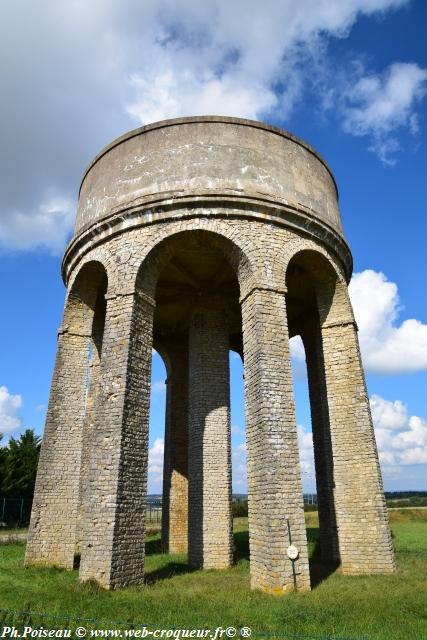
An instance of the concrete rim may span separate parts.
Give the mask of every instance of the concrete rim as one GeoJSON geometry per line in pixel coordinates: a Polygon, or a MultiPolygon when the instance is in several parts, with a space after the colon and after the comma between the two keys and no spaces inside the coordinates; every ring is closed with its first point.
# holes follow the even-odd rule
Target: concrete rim
{"type": "Polygon", "coordinates": [[[226,116],[206,115],[204,116],[192,116],[161,120],[129,131],[115,139],[100,151],[87,166],[80,184],[79,193],[79,197],[84,182],[88,174],[96,163],[105,155],[115,147],[132,138],[153,130],[184,124],[211,123],[231,124],[245,126],[264,130],[287,139],[304,148],[316,158],[326,168],[332,179],[336,192],[337,200],[340,198],[336,181],[331,169],[326,161],[312,146],[288,131],[279,127],[255,120],[226,116]]]}

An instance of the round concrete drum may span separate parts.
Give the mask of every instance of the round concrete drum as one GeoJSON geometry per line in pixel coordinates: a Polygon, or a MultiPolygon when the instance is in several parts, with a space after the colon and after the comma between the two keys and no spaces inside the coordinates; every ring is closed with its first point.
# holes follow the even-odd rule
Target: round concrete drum
{"type": "Polygon", "coordinates": [[[306,351],[315,457],[322,559],[350,574],[394,571],[394,561],[379,466],[354,318],[347,289],[352,267],[351,255],[343,235],[335,181],[326,163],[310,146],[285,131],[257,122],[223,117],[195,117],[160,122],[132,131],[110,144],[93,161],[83,178],[74,235],[65,252],[62,269],[67,292],[40,460],[26,558],[28,564],[54,564],[72,569],[76,550],[81,552],[80,577],[110,588],[143,583],[151,355],[153,346],[162,356],[167,366],[167,392],[162,529],[163,550],[188,553],[190,565],[205,568],[225,568],[233,563],[231,491],[230,401],[228,359],[230,348],[240,354],[244,362],[247,445],[251,586],[279,594],[293,588],[310,589],[310,579],[288,338],[300,334],[306,351]]]}

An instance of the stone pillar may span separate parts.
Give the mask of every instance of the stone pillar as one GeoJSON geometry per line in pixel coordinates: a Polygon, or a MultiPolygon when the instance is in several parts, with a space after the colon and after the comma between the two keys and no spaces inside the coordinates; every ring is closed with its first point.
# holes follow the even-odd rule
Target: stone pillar
{"type": "Polygon", "coordinates": [[[249,533],[251,561],[251,587],[274,593],[282,593],[294,588],[310,589],[310,581],[296,423],[295,417],[285,298],[285,292],[255,288],[242,301],[242,308],[245,380],[246,426],[248,454],[249,533]],[[287,549],[291,544],[297,547],[300,556],[292,562],[287,555],[287,549]]]}
{"type": "Polygon", "coordinates": [[[188,525],[188,337],[183,341],[168,345],[168,352],[170,369],[167,381],[165,448],[162,520],[162,549],[171,553],[187,553],[188,525]]]}
{"type": "Polygon", "coordinates": [[[86,498],[86,516],[83,526],[80,573],[81,580],[95,579],[104,589],[143,583],[144,574],[146,489],[147,484],[148,435],[153,312],[154,301],[137,291],[130,294],[123,293],[108,296],[101,362],[97,413],[92,435],[86,498]]]}
{"type": "Polygon", "coordinates": [[[96,422],[98,402],[101,356],[103,335],[105,322],[105,313],[106,309],[105,296],[103,295],[98,298],[94,314],[92,333],[91,356],[89,366],[88,386],[87,391],[85,416],[83,425],[79,491],[79,507],[77,527],[77,543],[78,551],[81,551],[82,533],[83,524],[87,516],[87,504],[89,484],[89,470],[92,451],[94,430],[96,422]]]}
{"type": "Polygon", "coordinates": [[[305,347],[311,414],[318,505],[321,557],[323,562],[336,565],[340,563],[334,499],[333,455],[330,431],[325,374],[320,327],[320,321],[316,312],[316,317],[304,325],[301,335],[305,347]]]}
{"type": "Polygon", "coordinates": [[[82,443],[82,429],[85,411],[86,381],[90,332],[71,330],[66,327],[59,329],[57,352],[38,470],[25,560],[26,564],[52,564],[71,569],[74,561],[79,493],[80,464],[82,443]]]}
{"type": "Polygon", "coordinates": [[[322,337],[331,438],[334,458],[335,506],[342,571],[347,574],[387,573],[395,570],[394,558],[385,500],[368,398],[361,361],[356,326],[353,320],[343,322],[325,322],[322,327],[322,337]]]}
{"type": "Polygon", "coordinates": [[[199,306],[193,312],[190,324],[189,349],[189,445],[188,460],[189,482],[189,521],[188,542],[189,564],[205,568],[225,568],[231,565],[233,560],[232,541],[230,402],[229,379],[229,343],[228,330],[223,310],[199,306]]]}
{"type": "Polygon", "coordinates": [[[171,402],[172,398],[171,379],[171,373],[167,367],[166,392],[165,415],[164,455],[163,458],[163,474],[162,497],[161,542],[162,551],[169,554],[170,514],[171,462],[171,451],[170,447],[171,431],[171,402]]]}

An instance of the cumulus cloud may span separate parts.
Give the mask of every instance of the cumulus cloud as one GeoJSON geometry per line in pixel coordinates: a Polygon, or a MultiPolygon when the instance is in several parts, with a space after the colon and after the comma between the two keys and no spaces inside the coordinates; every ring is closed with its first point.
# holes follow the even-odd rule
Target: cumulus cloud
{"type": "Polygon", "coordinates": [[[0,217],[0,246],[9,250],[21,250],[37,248],[44,248],[56,255],[60,255],[70,234],[75,215],[75,207],[71,201],[61,196],[52,196],[42,201],[36,208],[25,210],[11,210],[7,219],[0,217]]]}
{"type": "Polygon", "coordinates": [[[313,483],[315,482],[315,478],[314,457],[312,432],[307,430],[302,426],[298,424],[298,438],[299,448],[300,464],[303,483],[304,486],[309,486],[313,487],[313,483]]]}
{"type": "Polygon", "coordinates": [[[0,434],[4,434],[9,433],[17,429],[22,425],[22,421],[19,415],[19,411],[22,405],[22,397],[18,394],[14,395],[9,392],[6,386],[0,386],[0,434]]]}
{"type": "MultiPolygon", "coordinates": [[[[328,40],[332,37],[345,38],[359,17],[380,14],[402,7],[409,0],[299,0],[264,0],[208,0],[204,3],[193,0],[90,0],[43,1],[43,5],[17,0],[4,8],[0,25],[0,48],[2,96],[1,140],[5,152],[0,160],[2,201],[0,211],[0,247],[4,250],[42,246],[57,253],[72,228],[72,209],[84,167],[102,146],[134,125],[173,116],[216,113],[285,122],[309,85],[314,86],[318,70],[325,67],[328,40]],[[48,187],[56,193],[56,203],[45,201],[48,187]]],[[[374,135],[378,127],[371,104],[378,103],[381,89],[387,88],[390,102],[397,99],[395,85],[403,68],[397,67],[377,86],[362,81],[357,94],[349,96],[347,120],[355,123],[349,130],[374,135]]],[[[413,97],[406,106],[402,103],[388,122],[416,126],[415,102],[421,95],[422,78],[414,72],[407,84],[413,97]]]]}
{"type": "Polygon", "coordinates": [[[400,147],[399,140],[396,134],[400,129],[405,128],[413,134],[418,133],[418,118],[416,109],[419,102],[427,92],[427,69],[420,68],[416,63],[393,63],[382,75],[368,75],[359,78],[344,95],[343,118],[343,124],[344,130],[356,136],[369,136],[372,140],[370,147],[386,165],[396,163],[395,155],[400,147]]]}
{"type": "Polygon", "coordinates": [[[349,286],[349,292],[359,330],[359,337],[364,365],[367,370],[374,373],[404,373],[427,369],[427,325],[415,319],[406,319],[400,325],[398,320],[401,310],[399,304],[398,288],[396,284],[387,280],[386,276],[382,273],[370,270],[354,274],[349,286]]]}
{"type": "Polygon", "coordinates": [[[292,373],[294,380],[298,379],[302,379],[307,377],[307,373],[305,353],[304,345],[300,336],[294,336],[289,340],[291,359],[292,369],[292,373]]]}
{"type": "Polygon", "coordinates": [[[400,401],[388,401],[377,395],[373,395],[370,400],[372,414],[380,461],[385,466],[403,466],[417,464],[427,464],[427,422],[419,416],[409,416],[405,405],[400,401]]]}
{"type": "MultiPolygon", "coordinates": [[[[406,407],[400,400],[390,401],[374,394],[370,399],[370,403],[380,461],[383,473],[388,479],[399,477],[404,469],[409,465],[416,465],[427,464],[427,422],[419,416],[410,416],[406,407]]],[[[312,432],[303,426],[298,425],[298,435],[300,462],[303,483],[304,487],[315,487],[315,470],[312,432]]]]}
{"type": "Polygon", "coordinates": [[[232,480],[233,492],[238,493],[247,493],[247,452],[246,441],[239,444],[235,444],[232,448],[232,480]]]}
{"type": "MultiPolygon", "coordinates": [[[[366,371],[371,373],[388,374],[408,373],[427,369],[427,325],[416,319],[407,319],[399,323],[399,317],[402,312],[396,283],[390,282],[383,273],[372,270],[365,271],[353,274],[349,287],[349,293],[358,327],[363,363],[366,371]]],[[[290,341],[294,377],[306,376],[305,353],[302,341],[299,336],[295,336],[290,341]]]]}
{"type": "Polygon", "coordinates": [[[163,479],[164,446],[164,438],[157,437],[149,449],[148,462],[148,493],[157,493],[161,491],[163,479]]]}

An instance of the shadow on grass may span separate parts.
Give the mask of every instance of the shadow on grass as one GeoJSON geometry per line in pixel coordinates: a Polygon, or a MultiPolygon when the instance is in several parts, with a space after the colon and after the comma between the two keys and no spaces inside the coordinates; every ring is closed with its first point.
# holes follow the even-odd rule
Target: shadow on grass
{"type": "Polygon", "coordinates": [[[146,573],[145,578],[145,584],[153,584],[161,580],[167,579],[175,576],[190,573],[197,569],[190,567],[186,562],[170,562],[165,565],[154,570],[146,573]]]}
{"type": "Polygon", "coordinates": [[[314,589],[318,586],[337,570],[337,566],[335,563],[326,563],[321,559],[320,544],[320,535],[318,527],[307,527],[307,541],[311,550],[309,561],[311,588],[314,589]]]}
{"type": "Polygon", "coordinates": [[[145,575],[145,584],[153,584],[161,580],[167,579],[177,575],[180,575],[192,572],[196,569],[189,566],[185,560],[180,561],[179,559],[167,561],[169,555],[162,552],[161,538],[155,538],[150,540],[146,540],[145,547],[146,556],[162,555],[167,563],[151,571],[147,571],[145,575]]]}
{"type": "Polygon", "coordinates": [[[161,540],[160,538],[156,538],[151,540],[146,540],[145,545],[145,552],[146,556],[151,555],[159,554],[162,553],[161,540]]]}
{"type": "MultiPolygon", "coordinates": [[[[336,564],[328,564],[322,561],[320,552],[319,527],[307,527],[307,540],[309,547],[309,557],[310,575],[312,590],[318,586],[337,570],[336,564]]],[[[152,584],[160,580],[169,578],[175,575],[179,575],[192,572],[194,568],[190,567],[185,561],[171,561],[164,565],[146,574],[145,580],[146,584],[152,584]]],[[[235,563],[244,560],[249,561],[250,557],[249,548],[249,534],[247,530],[234,532],[233,536],[235,551],[235,563]]],[[[153,555],[162,554],[161,541],[159,538],[146,541],[146,556],[153,555]]]]}
{"type": "Polygon", "coordinates": [[[249,552],[249,535],[248,531],[240,531],[233,534],[235,550],[235,561],[237,562],[240,560],[249,560],[250,555],[249,552]]]}

